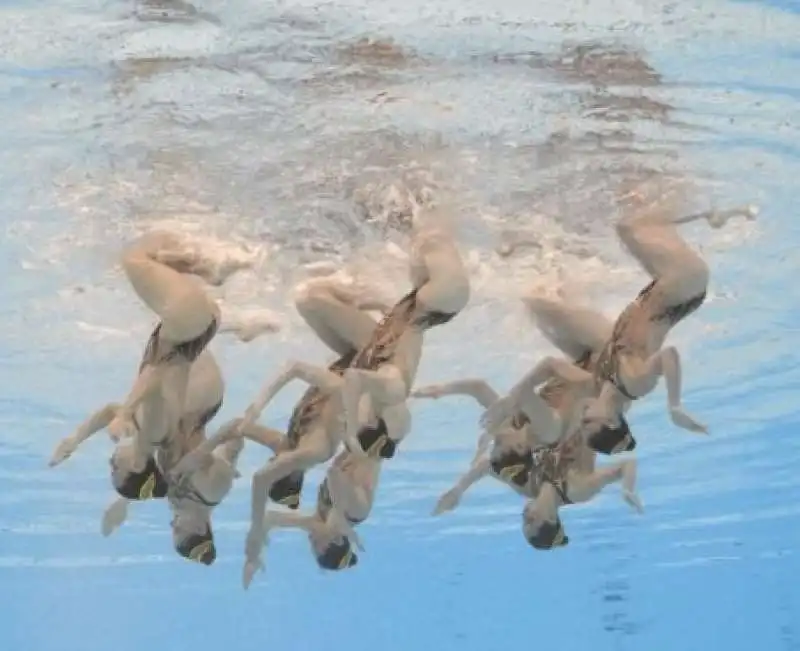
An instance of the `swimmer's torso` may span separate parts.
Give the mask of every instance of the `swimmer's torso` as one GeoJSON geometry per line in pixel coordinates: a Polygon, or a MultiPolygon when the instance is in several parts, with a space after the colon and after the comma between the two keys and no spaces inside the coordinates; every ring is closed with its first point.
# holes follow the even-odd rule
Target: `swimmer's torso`
{"type": "Polygon", "coordinates": [[[637,398],[628,393],[620,376],[620,357],[626,355],[638,356],[645,359],[660,350],[670,330],[681,321],[700,307],[705,299],[705,292],[677,305],[665,305],[665,301],[659,289],[658,281],[654,280],[643,289],[636,298],[623,311],[615,322],[611,337],[601,351],[595,369],[595,378],[596,390],[599,390],[604,382],[610,382],[624,395],[629,399],[637,398]]]}
{"type": "MultiPolygon", "coordinates": [[[[592,389],[587,386],[586,391],[579,391],[559,378],[555,377],[548,380],[538,391],[539,396],[551,407],[558,411],[563,421],[567,420],[572,410],[580,399],[587,396],[592,389]]],[[[584,370],[591,371],[595,362],[596,357],[590,350],[573,363],[584,370]]],[[[511,427],[518,429],[530,428],[530,422],[527,416],[521,411],[513,416],[510,422],[511,427]]],[[[531,429],[530,435],[536,439],[536,432],[531,429]]],[[[545,440],[540,442],[544,444],[545,440]]]]}
{"type": "MultiPolygon", "coordinates": [[[[289,449],[295,449],[303,438],[308,432],[312,424],[318,421],[329,402],[330,395],[317,387],[311,386],[305,392],[293,410],[287,429],[287,442],[289,449]]],[[[350,365],[356,354],[355,350],[335,360],[328,368],[329,371],[341,376],[350,365]]]]}
{"type": "Polygon", "coordinates": [[[410,387],[416,374],[421,356],[424,331],[429,328],[449,322],[455,315],[425,310],[417,303],[417,288],[405,295],[378,324],[369,343],[359,352],[352,364],[353,368],[376,370],[387,364],[394,364],[402,371],[406,385],[410,387]]]}
{"type": "Polygon", "coordinates": [[[206,346],[216,332],[217,326],[216,320],[203,334],[195,340],[170,348],[165,352],[165,346],[158,339],[160,324],[155,328],[148,341],[139,366],[139,374],[150,364],[166,363],[165,375],[158,389],[145,399],[135,411],[135,425],[151,444],[157,447],[164,444],[174,434],[172,430],[174,423],[182,421],[187,414],[202,414],[220,408],[224,391],[224,384],[218,364],[206,346]],[[181,414],[171,414],[171,405],[182,404],[181,414]],[[170,363],[182,361],[187,363],[170,363]]]}

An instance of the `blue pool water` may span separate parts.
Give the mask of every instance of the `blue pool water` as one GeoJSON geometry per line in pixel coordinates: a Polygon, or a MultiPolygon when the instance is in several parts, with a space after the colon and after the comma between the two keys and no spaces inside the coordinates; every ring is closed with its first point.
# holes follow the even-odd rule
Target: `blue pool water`
{"type": "MultiPolygon", "coordinates": [[[[540,5],[512,0],[422,3],[299,0],[184,3],[69,0],[63,3],[0,1],[0,204],[3,210],[0,472],[0,647],[35,651],[273,649],[489,650],[502,647],[679,651],[800,649],[798,427],[800,307],[796,178],[800,175],[800,5],[796,2],[609,0],[540,5]],[[300,275],[299,262],[355,260],[397,296],[405,288],[402,266],[380,256],[382,239],[403,240],[381,221],[390,210],[392,185],[429,190],[454,205],[474,286],[471,308],[427,341],[419,384],[477,374],[503,390],[549,350],[526,323],[514,298],[531,282],[562,285],[612,315],[645,281],[614,240],[610,197],[626,184],[654,178],[673,185],[685,209],[757,201],[760,221],[712,233],[700,226],[685,229],[688,240],[702,248],[713,272],[710,302],[671,335],[685,357],[685,405],[710,425],[710,437],[695,437],[672,427],[665,412],[663,387],[632,411],[645,516],[632,515],[611,486],[596,501],[564,511],[570,546],[552,553],[534,553],[519,531],[521,501],[498,484],[484,481],[454,512],[434,520],[429,514],[438,496],[466,468],[475,446],[479,410],[464,398],[414,404],[414,432],[383,474],[372,518],[362,527],[366,550],[356,570],[331,577],[318,571],[301,534],[277,533],[266,554],[266,571],[246,593],[239,582],[248,505],[248,476],[265,458],[247,450],[239,483],[214,516],[219,559],[210,569],[186,563],[172,552],[165,504],[135,505],[129,522],[109,540],[99,534],[99,516],[112,496],[107,477],[109,444],[99,436],[57,470],[45,466],[54,445],[90,411],[124,393],[151,322],[114,266],[120,244],[157,223],[209,237],[222,256],[237,251],[259,256],[257,270],[240,273],[223,291],[227,304],[276,313],[282,332],[247,345],[219,339],[212,344],[227,377],[226,401],[218,422],[241,413],[261,382],[290,357],[322,362],[326,354],[293,315],[286,290],[300,275]],[[540,247],[503,260],[491,248],[509,230],[528,230],[541,238],[540,247]],[[363,36],[380,42],[354,47],[363,36]]],[[[266,421],[281,428],[301,388],[292,385],[268,408],[266,421]]]]}

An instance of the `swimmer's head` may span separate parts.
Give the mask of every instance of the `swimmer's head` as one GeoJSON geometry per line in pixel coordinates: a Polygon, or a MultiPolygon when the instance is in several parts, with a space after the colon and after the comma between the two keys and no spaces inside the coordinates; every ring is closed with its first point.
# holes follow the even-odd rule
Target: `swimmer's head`
{"type": "Polygon", "coordinates": [[[352,546],[347,538],[343,536],[332,541],[328,541],[326,545],[321,549],[314,545],[314,549],[315,557],[320,568],[332,571],[337,571],[351,568],[357,565],[358,561],[358,555],[353,551],[352,546]]]}
{"type": "Polygon", "coordinates": [[[301,471],[294,471],[288,475],[274,482],[269,491],[269,498],[275,502],[294,510],[299,509],[301,493],[304,481],[304,473],[301,471]]]}
{"type": "Polygon", "coordinates": [[[603,436],[608,436],[607,432],[613,432],[618,430],[622,427],[621,416],[612,406],[605,403],[604,401],[593,398],[585,401],[581,409],[580,418],[580,424],[579,428],[588,442],[596,436],[606,432],[603,436]]]}
{"type": "Polygon", "coordinates": [[[360,445],[367,455],[374,458],[389,459],[393,458],[396,452],[397,444],[393,439],[389,438],[387,428],[384,420],[380,419],[375,427],[364,427],[359,431],[358,438],[360,445]]]}
{"type": "Polygon", "coordinates": [[[172,520],[173,538],[173,543],[176,550],[183,558],[209,566],[216,561],[216,550],[212,528],[209,521],[199,523],[194,514],[177,512],[172,520]]]}
{"type": "Polygon", "coordinates": [[[608,455],[633,451],[636,447],[636,441],[633,437],[626,419],[622,415],[617,424],[610,424],[606,422],[598,422],[587,435],[587,439],[588,446],[596,452],[608,455]]]}
{"type": "Polygon", "coordinates": [[[565,546],[569,543],[569,539],[565,532],[560,518],[556,515],[556,520],[545,519],[537,511],[533,503],[528,503],[523,513],[523,533],[528,543],[537,550],[550,550],[559,547],[565,546]]]}
{"type": "Polygon", "coordinates": [[[145,467],[141,470],[133,470],[136,455],[131,443],[124,441],[116,447],[110,459],[112,484],[119,495],[129,500],[163,499],[167,494],[168,485],[166,479],[157,465],[154,456],[148,457],[145,467]]]}

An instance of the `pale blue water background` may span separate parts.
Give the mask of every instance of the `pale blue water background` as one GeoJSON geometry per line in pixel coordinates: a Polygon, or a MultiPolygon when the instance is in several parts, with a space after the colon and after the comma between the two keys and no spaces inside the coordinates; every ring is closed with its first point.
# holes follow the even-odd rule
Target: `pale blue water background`
{"type": "MultiPolygon", "coordinates": [[[[0,473],[0,648],[33,651],[264,649],[488,650],[506,648],[675,651],[800,649],[798,423],[797,179],[800,173],[800,4],[788,1],[767,3],[612,1],[542,5],[511,0],[456,2],[214,2],[166,9],[168,21],[148,20],[162,11],[125,2],[0,2],[0,203],[3,220],[0,473]],[[688,227],[687,238],[703,247],[713,269],[712,300],[673,335],[684,353],[686,406],[710,424],[711,437],[695,438],[669,426],[662,389],[631,413],[638,436],[643,517],[632,516],[611,487],[594,503],[564,511],[571,545],[555,553],[536,553],[525,545],[519,530],[520,500],[493,482],[484,482],[453,513],[436,521],[428,516],[437,496],[466,467],[477,435],[477,409],[464,399],[415,405],[413,434],[384,473],[373,516],[362,529],[367,549],[356,571],[332,576],[319,573],[300,534],[277,534],[267,554],[267,570],[246,594],[238,585],[249,488],[244,478],[214,517],[219,559],[211,569],[194,566],[172,554],[164,504],[134,507],[130,522],[110,540],[99,536],[99,516],[111,497],[107,476],[108,445],[100,436],[57,471],[45,468],[53,445],[91,410],[125,391],[151,321],[112,266],[120,243],[157,219],[254,246],[266,256],[257,274],[237,276],[226,299],[286,313],[285,283],[295,280],[295,261],[350,257],[381,236],[382,229],[361,226],[352,198],[360,189],[380,205],[387,182],[429,186],[429,172],[460,209],[476,287],[474,304],[457,322],[431,335],[418,382],[481,374],[503,389],[547,349],[520,317],[512,296],[533,278],[553,278],[557,267],[612,315],[644,281],[613,241],[608,196],[626,178],[639,179],[648,170],[668,170],[689,185],[687,206],[758,201],[763,212],[756,229],[737,225],[722,233],[688,227]],[[508,262],[497,260],[487,243],[507,224],[529,224],[535,211],[550,215],[546,249],[508,262]],[[402,57],[347,54],[343,46],[362,36],[393,38],[402,57]],[[588,43],[601,43],[604,71],[575,57],[588,43]],[[384,90],[397,102],[371,103],[384,90]]],[[[220,421],[241,411],[263,378],[290,356],[322,361],[325,354],[288,311],[283,334],[248,345],[214,342],[230,387],[220,421]]],[[[293,386],[266,413],[269,423],[281,427],[300,388],[293,386]]],[[[241,465],[246,478],[263,458],[252,450],[241,465]]],[[[395,268],[391,288],[399,295],[404,279],[395,268]]]]}

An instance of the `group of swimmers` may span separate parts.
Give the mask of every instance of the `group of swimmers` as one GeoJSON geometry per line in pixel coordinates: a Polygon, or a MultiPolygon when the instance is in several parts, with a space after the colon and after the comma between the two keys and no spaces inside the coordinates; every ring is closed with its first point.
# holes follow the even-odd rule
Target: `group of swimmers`
{"type": "Polygon", "coordinates": [[[49,465],[59,465],[92,435],[105,429],[116,445],[110,459],[112,484],[118,496],[103,513],[102,532],[108,536],[126,520],[129,502],[165,498],[169,506],[174,547],[182,557],[210,566],[216,559],[211,513],[231,491],[245,439],[270,449],[273,454],[252,478],[251,521],[245,544],[243,583],[246,589],[263,565],[263,551],[273,528],[297,528],[306,531],[315,560],[322,569],[340,570],[356,566],[362,545],[356,529],[370,515],[383,463],[394,458],[411,428],[410,398],[435,399],[460,393],[472,396],[484,407],[476,453],[468,470],[437,500],[435,516],[455,508],[469,487],[490,474],[525,498],[521,526],[527,543],[542,551],[569,543],[559,513],[561,506],[589,501],[610,483],[621,482],[623,500],[639,513],[643,508],[636,491],[635,458],[596,468],[596,457],[634,451],[637,444],[624,416],[633,403],[650,393],[664,376],[671,422],[689,432],[706,433],[706,428],[681,407],[681,359],[675,347],[663,345],[671,329],[704,303],[709,277],[708,266],[679,235],[677,225],[703,219],[717,229],[732,217],[756,218],[756,209],[749,206],[675,218],[653,210],[622,218],[615,228],[622,243],[652,279],[613,323],[595,310],[538,295],[522,297],[534,325],[564,356],[544,358],[502,397],[482,379],[464,379],[414,388],[426,331],[449,322],[464,310],[470,299],[470,281],[452,232],[425,211],[414,210],[409,258],[410,291],[392,306],[365,282],[347,282],[336,274],[304,281],[295,291],[296,310],[336,358],[326,366],[290,360],[261,391],[243,414],[207,436],[207,428],[221,407],[225,390],[221,371],[207,344],[219,333],[232,332],[247,340],[237,326],[225,323],[219,307],[199,279],[215,284],[222,282],[206,257],[178,234],[158,231],[145,234],[124,252],[121,263],[136,294],[160,318],[147,343],[133,387],[123,402],[106,404],[58,444],[49,465]],[[262,412],[281,389],[295,379],[308,385],[283,432],[258,423],[262,412]],[[313,510],[300,511],[305,472],[330,461],[313,510]]]}

